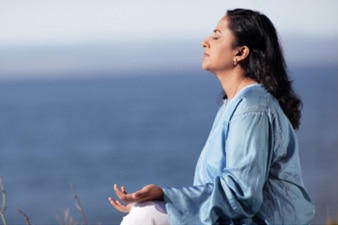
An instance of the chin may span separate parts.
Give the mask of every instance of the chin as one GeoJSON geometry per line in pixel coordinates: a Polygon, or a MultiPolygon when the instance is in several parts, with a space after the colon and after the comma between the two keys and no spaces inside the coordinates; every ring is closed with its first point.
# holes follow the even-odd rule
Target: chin
{"type": "Polygon", "coordinates": [[[201,67],[203,67],[201,68],[207,71],[209,71],[209,68],[207,64],[203,63],[202,63],[201,67]]]}
{"type": "Polygon", "coordinates": [[[213,73],[210,69],[211,68],[206,65],[202,64],[202,66],[201,66],[203,70],[213,73]]]}

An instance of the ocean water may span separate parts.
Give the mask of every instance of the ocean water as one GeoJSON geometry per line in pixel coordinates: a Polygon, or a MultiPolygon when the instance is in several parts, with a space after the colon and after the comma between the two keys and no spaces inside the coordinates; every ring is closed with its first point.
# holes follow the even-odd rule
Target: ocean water
{"type": "MultiPolygon", "coordinates": [[[[75,206],[75,202],[70,184],[74,185],[90,224],[118,224],[123,215],[112,208],[107,200],[108,196],[114,196],[112,187],[114,183],[126,186],[128,191],[134,191],[146,184],[153,183],[163,186],[183,186],[192,184],[194,167],[210,128],[219,105],[221,87],[213,75],[202,71],[148,72],[144,70],[145,76],[106,77],[56,80],[4,81],[0,83],[0,174],[7,192],[7,206],[6,215],[8,224],[24,224],[24,218],[18,211],[18,207],[28,215],[32,224],[57,224],[56,215],[63,217],[65,210],[69,208],[71,216],[79,223],[82,219],[81,214],[75,206]]],[[[301,129],[298,131],[303,169],[304,181],[317,207],[317,214],[314,220],[315,224],[325,223],[328,217],[335,218],[338,213],[338,131],[338,75],[338,68],[292,68],[290,73],[294,81],[295,89],[303,99],[304,105],[301,129]]]]}

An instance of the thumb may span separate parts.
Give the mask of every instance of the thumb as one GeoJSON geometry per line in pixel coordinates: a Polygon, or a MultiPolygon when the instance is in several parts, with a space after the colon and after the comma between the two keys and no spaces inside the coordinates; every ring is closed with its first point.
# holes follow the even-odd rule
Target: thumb
{"type": "Polygon", "coordinates": [[[144,201],[148,200],[145,198],[150,195],[149,194],[147,190],[141,189],[143,190],[140,190],[132,194],[133,199],[136,201],[144,201]]]}

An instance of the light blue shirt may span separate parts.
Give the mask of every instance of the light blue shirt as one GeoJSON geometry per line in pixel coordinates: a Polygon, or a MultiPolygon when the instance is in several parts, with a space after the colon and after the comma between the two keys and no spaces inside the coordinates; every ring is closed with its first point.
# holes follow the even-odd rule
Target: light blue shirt
{"type": "Polygon", "coordinates": [[[163,188],[165,202],[171,225],[186,224],[192,225],[207,224],[309,224],[314,215],[315,210],[304,186],[302,179],[297,138],[294,130],[275,98],[260,85],[255,84],[241,90],[234,99],[224,101],[218,112],[209,136],[199,158],[196,168],[193,186],[177,188],[163,188]]]}

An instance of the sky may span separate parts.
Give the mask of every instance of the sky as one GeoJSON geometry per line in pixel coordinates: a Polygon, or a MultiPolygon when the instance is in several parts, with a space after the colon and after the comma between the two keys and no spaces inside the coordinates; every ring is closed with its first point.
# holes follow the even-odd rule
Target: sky
{"type": "Polygon", "coordinates": [[[136,68],[144,68],[158,66],[191,65],[200,60],[201,47],[200,42],[209,35],[220,18],[225,14],[226,10],[240,7],[258,10],[267,15],[275,25],[282,39],[286,53],[290,57],[290,61],[299,63],[314,62],[334,63],[338,61],[337,45],[338,33],[338,0],[288,0],[284,1],[258,0],[214,0],[210,1],[176,0],[167,1],[155,0],[95,0],[13,0],[0,2],[0,78],[53,74],[70,72],[79,73],[83,70],[96,71],[100,68],[104,71],[127,69],[132,65],[136,68]]]}

